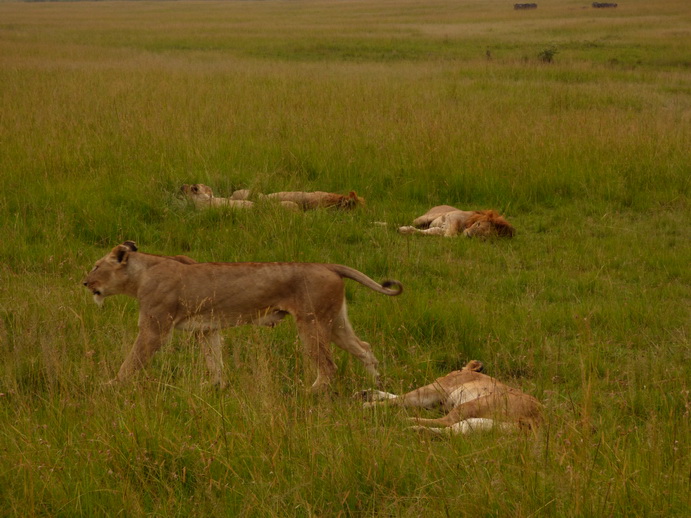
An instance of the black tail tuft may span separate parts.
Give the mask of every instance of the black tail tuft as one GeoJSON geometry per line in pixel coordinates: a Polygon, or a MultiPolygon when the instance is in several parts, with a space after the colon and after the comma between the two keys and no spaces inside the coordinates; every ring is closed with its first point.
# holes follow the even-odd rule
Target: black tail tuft
{"type": "Polygon", "coordinates": [[[401,294],[403,290],[403,285],[399,281],[393,280],[386,280],[381,284],[383,288],[389,289],[394,293],[390,293],[391,296],[396,296],[401,294]]]}

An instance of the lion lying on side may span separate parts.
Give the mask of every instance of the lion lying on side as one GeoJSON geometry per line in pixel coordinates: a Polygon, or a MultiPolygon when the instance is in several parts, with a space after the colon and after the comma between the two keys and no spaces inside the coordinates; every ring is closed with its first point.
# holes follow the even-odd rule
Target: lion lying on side
{"type": "Polygon", "coordinates": [[[344,195],[320,191],[308,192],[296,191],[298,192],[280,192],[268,194],[266,198],[277,200],[296,203],[301,209],[306,210],[321,208],[336,208],[346,210],[351,210],[366,204],[364,198],[358,196],[354,191],[350,191],[348,195],[344,195]]]}
{"type": "Polygon", "coordinates": [[[254,193],[248,189],[235,190],[229,198],[223,198],[215,197],[211,188],[203,184],[194,184],[190,185],[184,184],[181,189],[182,193],[193,202],[196,208],[203,208],[225,206],[240,208],[250,208],[255,204],[249,199],[253,197],[257,200],[271,200],[279,202],[281,206],[293,210],[309,210],[319,208],[336,208],[348,210],[365,205],[365,200],[352,191],[347,195],[320,191],[310,192],[297,191],[293,192],[279,192],[266,195],[259,193],[254,193]]]}
{"type": "Polygon", "coordinates": [[[195,208],[200,209],[215,207],[228,207],[245,209],[253,207],[254,203],[252,201],[227,198],[223,198],[215,197],[211,188],[203,184],[193,184],[189,185],[185,184],[181,187],[181,192],[194,204],[195,208]]]}
{"type": "Polygon", "coordinates": [[[93,293],[94,301],[100,305],[106,297],[119,294],[129,295],[139,300],[139,333],[132,349],[120,368],[115,381],[125,380],[146,364],[151,357],[169,338],[173,329],[193,330],[199,337],[213,383],[222,385],[222,344],[221,329],[246,324],[273,326],[290,313],[295,319],[299,335],[317,369],[317,378],[311,389],[317,391],[326,388],[336,371],[329,343],[333,343],[358,358],[376,381],[378,363],[369,344],[356,337],[347,316],[343,278],[349,278],[379,293],[394,296],[402,293],[402,284],[392,280],[379,284],[357,270],[342,265],[309,263],[198,263],[185,256],[162,256],[138,252],[135,242],[125,241],[98,261],[82,283],[93,293]]]}
{"type": "Polygon", "coordinates": [[[503,217],[493,210],[471,211],[463,211],[449,205],[435,206],[422,216],[415,219],[412,226],[404,226],[399,228],[399,233],[410,234],[418,233],[432,235],[441,235],[449,237],[461,234],[467,237],[488,237],[492,236],[507,237],[513,237],[515,233],[514,227],[503,217]]]}
{"type": "Polygon", "coordinates": [[[534,428],[540,423],[542,405],[533,397],[506,385],[491,377],[481,373],[483,366],[481,362],[473,359],[464,368],[437,379],[432,383],[400,396],[375,390],[366,391],[361,394],[368,400],[363,406],[387,405],[432,408],[440,405],[448,411],[446,416],[436,419],[410,418],[418,424],[413,429],[423,429],[439,434],[466,434],[474,431],[491,429],[496,426],[503,430],[522,428],[534,428]]]}

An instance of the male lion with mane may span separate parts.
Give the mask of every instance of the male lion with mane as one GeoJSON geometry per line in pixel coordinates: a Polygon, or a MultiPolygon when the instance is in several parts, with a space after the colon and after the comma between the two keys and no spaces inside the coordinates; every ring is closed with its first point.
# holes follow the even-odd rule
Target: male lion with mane
{"type": "Polygon", "coordinates": [[[467,434],[473,431],[487,430],[496,427],[502,430],[507,430],[523,428],[532,429],[540,423],[542,405],[535,398],[482,373],[483,365],[480,361],[472,360],[463,369],[455,371],[437,379],[432,383],[402,395],[397,395],[375,390],[365,391],[359,394],[366,399],[365,408],[380,405],[432,408],[440,405],[449,412],[446,416],[437,419],[411,418],[418,425],[414,429],[425,430],[438,434],[467,434]]]}
{"type": "Polygon", "coordinates": [[[449,237],[461,234],[467,237],[489,237],[493,236],[506,237],[513,237],[515,233],[514,227],[503,217],[493,210],[465,211],[447,205],[433,207],[428,212],[414,220],[412,226],[404,226],[399,228],[399,232],[403,234],[410,234],[419,233],[429,235],[440,235],[449,237]]]}
{"type": "Polygon", "coordinates": [[[269,263],[199,263],[185,256],[163,256],[139,252],[134,242],[126,240],[98,261],[82,283],[93,293],[94,301],[100,305],[106,297],[119,294],[129,295],[139,300],[139,333],[131,350],[119,370],[116,381],[125,380],[146,364],[153,354],[167,341],[173,329],[191,330],[199,337],[213,384],[224,386],[222,378],[222,342],[221,329],[247,324],[273,326],[289,314],[293,316],[308,356],[316,366],[317,376],[311,391],[320,391],[328,386],[336,370],[329,342],[333,343],[358,358],[377,382],[377,361],[369,344],[356,336],[348,319],[345,301],[344,278],[351,279],[379,293],[395,297],[403,291],[401,283],[392,279],[379,284],[357,270],[337,264],[279,262],[269,263]]]}

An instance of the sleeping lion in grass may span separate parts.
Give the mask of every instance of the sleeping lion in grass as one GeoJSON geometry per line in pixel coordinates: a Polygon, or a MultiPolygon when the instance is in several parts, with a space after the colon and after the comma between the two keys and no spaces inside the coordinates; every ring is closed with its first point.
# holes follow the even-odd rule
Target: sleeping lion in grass
{"type": "Polygon", "coordinates": [[[441,406],[448,412],[444,417],[435,419],[410,418],[417,425],[412,428],[427,431],[442,435],[467,434],[471,432],[497,428],[504,430],[535,428],[541,421],[542,405],[535,398],[482,373],[483,363],[473,359],[463,369],[455,371],[437,379],[432,383],[402,395],[397,395],[376,390],[365,391],[359,394],[367,400],[365,407],[381,405],[430,408],[441,406]]]}
{"type": "Polygon", "coordinates": [[[334,208],[346,210],[351,210],[365,205],[365,200],[353,191],[346,195],[335,193],[320,191],[291,191],[271,193],[267,195],[255,193],[248,189],[242,189],[233,192],[230,199],[241,200],[247,200],[252,197],[277,201],[283,204],[290,204],[302,210],[311,210],[321,208],[334,208]]]}
{"type": "Polygon", "coordinates": [[[310,192],[296,191],[290,192],[279,192],[268,194],[267,198],[281,201],[282,202],[292,202],[297,204],[301,209],[306,210],[321,208],[335,208],[345,210],[351,210],[365,205],[365,200],[353,191],[350,191],[348,195],[319,191],[310,192]]]}
{"type": "Polygon", "coordinates": [[[412,226],[404,226],[399,228],[399,232],[403,234],[413,234],[418,233],[428,235],[439,235],[448,237],[462,235],[469,237],[513,237],[515,233],[514,227],[503,217],[493,210],[469,211],[464,211],[448,205],[435,206],[423,215],[415,219],[412,226]]]}
{"type": "Polygon", "coordinates": [[[197,209],[202,209],[214,207],[227,207],[243,209],[253,208],[254,202],[244,199],[238,199],[215,197],[211,188],[203,184],[182,184],[181,191],[184,196],[192,202],[197,209]]]}
{"type": "Polygon", "coordinates": [[[352,191],[347,195],[320,191],[309,192],[297,191],[272,193],[267,195],[255,193],[248,189],[235,190],[229,198],[215,197],[211,188],[203,184],[185,184],[181,187],[181,191],[198,209],[203,208],[226,206],[236,208],[251,208],[255,204],[250,198],[260,201],[268,200],[276,202],[285,208],[292,210],[310,210],[320,208],[335,208],[349,210],[365,205],[365,200],[352,191]]]}
{"type": "Polygon", "coordinates": [[[199,263],[186,256],[162,256],[139,252],[134,242],[126,240],[97,261],[82,283],[92,292],[95,303],[101,305],[106,297],[121,294],[136,298],[139,303],[139,333],[130,352],[122,364],[114,381],[124,381],[146,364],[155,352],[166,343],[174,329],[193,331],[198,336],[213,383],[223,386],[222,371],[222,329],[246,324],[274,326],[289,314],[294,317],[299,335],[318,372],[311,390],[320,391],[327,387],[336,372],[330,342],[358,358],[376,381],[378,377],[377,361],[369,344],[356,336],[348,319],[343,278],[351,279],[381,294],[396,296],[402,292],[402,284],[394,280],[378,283],[357,270],[338,264],[280,262],[264,263],[199,263]]]}

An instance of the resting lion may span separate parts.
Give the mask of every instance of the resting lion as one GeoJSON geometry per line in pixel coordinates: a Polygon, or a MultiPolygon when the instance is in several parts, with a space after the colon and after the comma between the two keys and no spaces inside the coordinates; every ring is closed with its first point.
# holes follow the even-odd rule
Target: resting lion
{"type": "Polygon", "coordinates": [[[301,209],[306,210],[321,208],[330,208],[332,207],[346,210],[350,210],[360,206],[364,206],[365,202],[364,198],[358,196],[354,191],[350,191],[348,195],[319,191],[309,192],[295,191],[297,192],[280,192],[268,194],[267,197],[271,199],[279,200],[283,202],[287,201],[296,203],[301,209]]]}
{"type": "Polygon", "coordinates": [[[194,204],[195,208],[200,209],[212,207],[227,207],[247,209],[253,207],[254,203],[248,200],[239,200],[227,198],[223,198],[215,197],[211,188],[203,184],[183,184],[180,191],[194,204]]]}
{"type": "Polygon", "coordinates": [[[410,234],[418,233],[432,235],[441,235],[449,237],[461,234],[467,237],[488,237],[492,236],[507,237],[513,237],[515,233],[514,227],[503,217],[493,210],[471,211],[463,211],[449,205],[435,206],[422,216],[415,219],[412,226],[404,226],[399,228],[399,233],[410,234]]]}
{"type": "Polygon", "coordinates": [[[372,407],[376,405],[393,405],[398,406],[432,408],[440,405],[449,412],[446,416],[436,419],[410,418],[419,425],[412,428],[426,430],[439,434],[465,434],[475,431],[491,429],[496,426],[503,430],[522,428],[534,428],[540,423],[542,406],[535,398],[500,382],[494,378],[481,373],[483,366],[481,362],[473,359],[462,369],[448,374],[435,380],[432,384],[427,385],[400,396],[375,390],[366,391],[360,394],[369,401],[364,403],[365,407],[372,407]]]}
{"type": "Polygon", "coordinates": [[[298,332],[318,373],[311,390],[318,391],[327,387],[336,370],[329,344],[332,340],[336,345],[357,357],[376,381],[378,363],[368,343],[361,340],[355,335],[347,316],[343,278],[350,278],[379,293],[394,296],[402,293],[402,284],[393,280],[379,284],[357,270],[337,264],[295,263],[198,263],[184,256],[161,256],[139,252],[134,242],[126,240],[98,261],[82,283],[93,293],[94,301],[100,305],[107,296],[122,294],[137,298],[140,306],[138,336],[129,354],[120,368],[115,381],[125,380],[146,364],[150,358],[168,339],[173,329],[193,330],[199,337],[213,383],[222,385],[222,344],[221,329],[246,324],[273,326],[289,314],[295,318],[298,332]]]}

